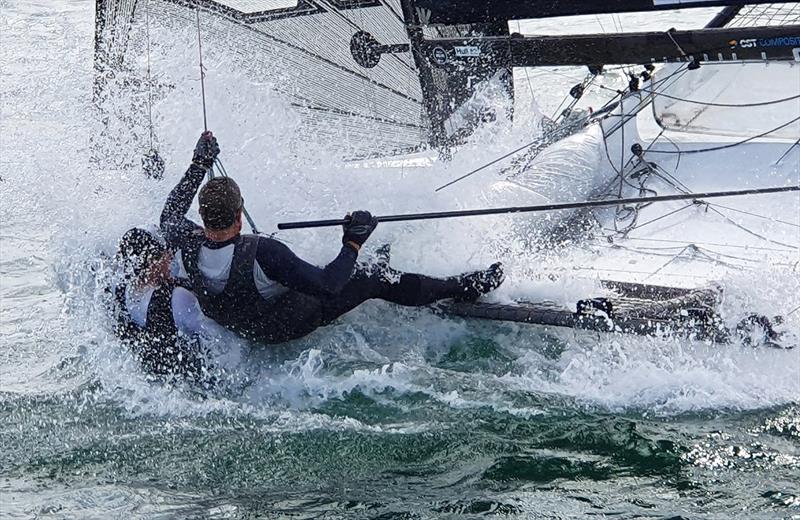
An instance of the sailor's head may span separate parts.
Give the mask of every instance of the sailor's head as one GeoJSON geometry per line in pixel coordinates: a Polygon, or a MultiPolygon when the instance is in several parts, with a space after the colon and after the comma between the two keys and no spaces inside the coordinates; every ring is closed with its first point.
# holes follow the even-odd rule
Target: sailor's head
{"type": "Polygon", "coordinates": [[[170,265],[173,255],[155,235],[143,229],[134,228],[127,231],[120,240],[117,253],[117,259],[121,262],[124,269],[138,279],[144,276],[151,279],[163,279],[169,276],[170,265]]]}
{"type": "Polygon", "coordinates": [[[244,201],[237,183],[228,177],[217,177],[208,181],[201,189],[199,193],[199,210],[205,229],[209,231],[231,231],[240,232],[242,225],[242,212],[244,205],[244,201]]]}

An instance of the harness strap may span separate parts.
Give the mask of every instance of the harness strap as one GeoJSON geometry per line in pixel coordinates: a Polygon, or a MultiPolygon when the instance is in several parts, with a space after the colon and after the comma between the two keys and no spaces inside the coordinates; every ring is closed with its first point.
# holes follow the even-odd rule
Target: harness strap
{"type": "Polygon", "coordinates": [[[187,242],[181,250],[181,255],[185,270],[188,276],[191,288],[198,296],[207,296],[206,288],[199,267],[199,253],[204,241],[198,237],[187,241],[187,242]]]}
{"type": "Polygon", "coordinates": [[[199,267],[199,253],[203,244],[201,240],[192,241],[182,249],[182,257],[185,269],[188,275],[191,288],[197,295],[214,300],[227,297],[236,299],[246,296],[258,295],[253,273],[255,264],[259,237],[252,235],[240,236],[235,243],[229,275],[222,293],[216,294],[210,294],[199,267]]]}
{"type": "Polygon", "coordinates": [[[254,278],[254,267],[256,262],[256,258],[259,236],[248,235],[246,236],[240,236],[235,246],[229,276],[224,291],[229,295],[241,295],[253,293],[258,294],[254,278]]]}

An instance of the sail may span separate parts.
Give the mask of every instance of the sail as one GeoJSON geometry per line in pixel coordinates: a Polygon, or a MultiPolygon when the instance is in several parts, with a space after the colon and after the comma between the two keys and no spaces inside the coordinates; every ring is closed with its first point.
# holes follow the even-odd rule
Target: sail
{"type": "MultiPolygon", "coordinates": [[[[778,44],[789,43],[796,55],[796,61],[741,61],[736,63],[708,61],[699,68],[682,74],[678,81],[667,83],[653,99],[654,115],[663,127],[673,130],[750,138],[764,133],[766,137],[793,139],[800,138],[800,33],[793,41],[772,41],[767,38],[741,39],[731,45],[767,51],[778,44]]],[[[773,5],[749,5],[739,9],[736,15],[727,20],[726,27],[735,28],[795,26],[800,23],[800,3],[773,5]]],[[[664,77],[674,72],[677,66],[668,66],[659,73],[664,77]]]]}
{"type": "MultiPolygon", "coordinates": [[[[97,0],[96,65],[97,69],[96,102],[101,109],[107,133],[115,121],[130,125],[145,118],[145,70],[141,59],[146,43],[163,50],[175,43],[174,54],[197,58],[175,41],[173,35],[196,31],[197,16],[200,12],[202,36],[206,50],[229,54],[241,71],[256,82],[270,77],[273,89],[289,103],[301,122],[293,138],[310,146],[334,150],[345,158],[397,155],[431,147],[443,149],[472,132],[477,120],[492,117],[478,111],[470,115],[457,111],[479,91],[479,83],[497,77],[510,93],[511,72],[491,64],[477,64],[444,73],[432,69],[426,57],[419,54],[417,45],[423,36],[422,30],[410,28],[408,17],[417,16],[410,0],[97,0]],[[119,109],[121,96],[130,101],[119,109]],[[121,83],[118,77],[126,75],[129,79],[121,83]]],[[[500,24],[441,29],[470,35],[507,34],[507,26],[500,24]]],[[[146,133],[140,122],[137,136],[146,133]]]]}
{"type": "MultiPolygon", "coordinates": [[[[245,74],[257,81],[267,78],[280,78],[271,84],[295,109],[302,122],[295,138],[321,146],[347,146],[344,155],[361,156],[398,153],[419,148],[427,143],[428,128],[417,71],[409,53],[392,54],[368,71],[356,64],[350,51],[350,39],[356,31],[366,31],[383,41],[394,42],[408,41],[397,0],[379,2],[358,0],[307,3],[272,0],[181,1],[161,0],[100,0],[98,7],[98,60],[105,69],[135,68],[134,64],[149,30],[153,46],[170,47],[169,34],[193,31],[196,21],[196,10],[200,9],[202,33],[206,49],[230,55],[245,74]]],[[[139,70],[140,80],[145,71],[139,70]]]]}

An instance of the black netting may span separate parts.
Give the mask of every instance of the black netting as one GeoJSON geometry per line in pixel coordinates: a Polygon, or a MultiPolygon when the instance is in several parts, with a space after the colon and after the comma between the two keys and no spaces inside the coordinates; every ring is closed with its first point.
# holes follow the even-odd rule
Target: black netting
{"type": "Polygon", "coordinates": [[[789,25],[800,24],[800,3],[788,3],[784,4],[768,4],[748,5],[741,9],[740,13],[726,26],[733,27],[738,27],[782,25],[789,25]]]}

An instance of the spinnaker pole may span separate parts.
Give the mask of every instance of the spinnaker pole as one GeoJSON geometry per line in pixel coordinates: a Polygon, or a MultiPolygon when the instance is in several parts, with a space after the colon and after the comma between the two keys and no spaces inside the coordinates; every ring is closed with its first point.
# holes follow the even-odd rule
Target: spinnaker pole
{"type": "MultiPolygon", "coordinates": [[[[542,205],[482,209],[381,216],[376,217],[379,222],[397,222],[494,215],[505,214],[542,212],[563,210],[614,206],[622,204],[632,204],[692,200],[702,204],[702,199],[768,194],[796,191],[800,191],[800,185],[792,186],[761,188],[727,191],[682,194],[648,197],[641,197],[606,200],[557,203],[542,205]]],[[[340,226],[349,223],[349,218],[324,220],[282,223],[278,224],[278,230],[340,226]]]]}

